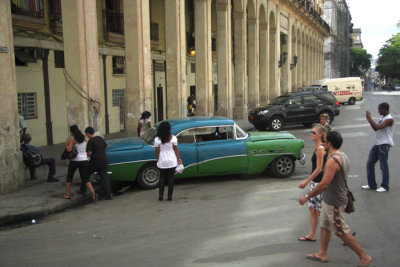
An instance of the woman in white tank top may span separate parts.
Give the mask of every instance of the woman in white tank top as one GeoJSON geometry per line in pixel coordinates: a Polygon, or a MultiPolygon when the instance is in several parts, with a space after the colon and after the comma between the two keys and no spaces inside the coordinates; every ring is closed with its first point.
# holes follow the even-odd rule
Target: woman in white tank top
{"type": "Polygon", "coordinates": [[[93,187],[89,181],[88,168],[88,159],[86,149],[86,144],[85,137],[76,125],[70,126],[70,131],[71,135],[67,141],[66,148],[68,152],[72,151],[74,146],[78,153],[76,157],[70,160],[68,167],[68,172],[66,182],[66,192],[63,199],[71,199],[71,186],[74,175],[76,170],[79,169],[79,173],[83,184],[85,184],[92,194],[93,201],[96,197],[93,187]]]}

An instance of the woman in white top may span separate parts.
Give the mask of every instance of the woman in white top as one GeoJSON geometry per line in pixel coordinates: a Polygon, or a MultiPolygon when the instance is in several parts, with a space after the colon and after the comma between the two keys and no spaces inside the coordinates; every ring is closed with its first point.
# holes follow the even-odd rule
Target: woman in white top
{"type": "Polygon", "coordinates": [[[70,130],[71,135],[66,143],[66,148],[68,152],[72,151],[74,146],[78,153],[76,157],[70,160],[68,167],[68,171],[66,183],[66,192],[63,199],[71,199],[71,186],[74,175],[76,170],[79,169],[80,176],[83,184],[85,184],[92,194],[93,200],[97,199],[96,198],[94,190],[89,180],[88,169],[88,159],[86,150],[86,146],[85,137],[76,125],[71,125],[70,130]]]}
{"type": "Polygon", "coordinates": [[[155,148],[156,146],[157,165],[160,171],[159,192],[159,201],[163,201],[164,188],[166,178],[168,181],[168,200],[171,201],[173,192],[174,182],[174,175],[175,169],[177,165],[182,163],[177,146],[177,137],[171,134],[171,127],[168,121],[164,121],[159,125],[157,135],[154,142],[155,148]]]}

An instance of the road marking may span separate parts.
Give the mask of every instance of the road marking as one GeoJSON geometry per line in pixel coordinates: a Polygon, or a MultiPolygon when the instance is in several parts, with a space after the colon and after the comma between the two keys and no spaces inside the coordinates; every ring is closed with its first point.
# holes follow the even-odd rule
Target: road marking
{"type": "Polygon", "coordinates": [[[361,137],[368,136],[369,134],[365,132],[348,132],[346,133],[341,133],[342,137],[344,138],[348,138],[361,137]]]}
{"type": "Polygon", "coordinates": [[[386,92],[388,91],[378,91],[380,92],[374,91],[376,92],[369,92],[373,95],[400,95],[400,92],[396,91],[386,92]]]}

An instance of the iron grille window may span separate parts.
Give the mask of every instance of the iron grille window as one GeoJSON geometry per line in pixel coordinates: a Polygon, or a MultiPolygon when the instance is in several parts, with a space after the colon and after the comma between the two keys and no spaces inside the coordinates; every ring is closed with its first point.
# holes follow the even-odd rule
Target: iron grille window
{"type": "Polygon", "coordinates": [[[150,33],[151,41],[158,41],[159,39],[159,33],[158,28],[159,30],[158,26],[160,26],[156,23],[151,22],[150,25],[150,33]]]}
{"type": "Polygon", "coordinates": [[[125,57],[121,56],[114,56],[112,57],[113,69],[113,74],[125,74],[125,57]]]}
{"type": "Polygon", "coordinates": [[[65,67],[64,56],[64,52],[62,51],[54,51],[54,58],[55,68],[63,68],[65,67]]]}
{"type": "Polygon", "coordinates": [[[163,62],[155,62],[153,65],[153,71],[158,72],[165,72],[165,66],[163,62]]]}
{"type": "Polygon", "coordinates": [[[120,99],[122,98],[123,100],[124,96],[124,89],[115,89],[113,90],[112,91],[112,100],[113,106],[119,106],[120,104],[120,99]]]}
{"type": "Polygon", "coordinates": [[[24,117],[24,119],[28,119],[37,118],[37,112],[36,97],[36,93],[18,93],[18,113],[24,117]]]}
{"type": "Polygon", "coordinates": [[[44,16],[44,7],[43,0],[10,0],[11,4],[11,9],[12,13],[19,15],[29,16],[34,17],[43,18],[44,16]]]}

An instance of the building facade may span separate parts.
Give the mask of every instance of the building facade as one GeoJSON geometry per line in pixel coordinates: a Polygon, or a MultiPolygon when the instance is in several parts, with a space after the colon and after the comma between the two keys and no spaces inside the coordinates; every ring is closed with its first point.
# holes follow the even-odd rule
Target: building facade
{"type": "Polygon", "coordinates": [[[351,33],[352,44],[351,46],[356,48],[363,49],[363,46],[361,36],[361,29],[359,28],[354,28],[351,33]]]}
{"type": "Polygon", "coordinates": [[[350,33],[352,28],[350,11],[349,10],[346,0],[326,0],[324,6],[324,18],[330,27],[330,35],[325,39],[324,46],[324,78],[338,78],[350,76],[350,57],[351,37],[350,33]]]}
{"type": "MultiPolygon", "coordinates": [[[[197,97],[197,115],[218,115],[238,119],[246,118],[249,110],[257,106],[266,104],[271,99],[283,93],[293,91],[323,77],[324,71],[324,38],[329,35],[329,26],[321,18],[324,2],[316,0],[101,0],[11,0],[1,2],[0,14],[8,19],[3,29],[0,46],[8,49],[8,53],[0,53],[2,72],[2,95],[7,91],[7,97],[1,98],[0,133],[5,139],[1,141],[0,164],[3,171],[7,151],[13,151],[14,159],[10,159],[16,170],[22,165],[19,151],[18,113],[24,116],[33,144],[38,146],[64,142],[70,125],[76,124],[82,129],[91,124],[101,135],[124,130],[134,135],[140,114],[146,110],[150,111],[154,122],[170,118],[186,116],[186,99],[191,93],[197,97]]],[[[4,172],[0,172],[0,192],[12,191],[20,182],[11,183],[4,172]]]]}

